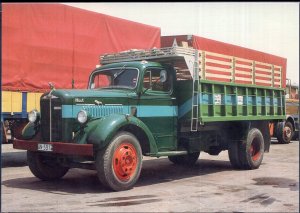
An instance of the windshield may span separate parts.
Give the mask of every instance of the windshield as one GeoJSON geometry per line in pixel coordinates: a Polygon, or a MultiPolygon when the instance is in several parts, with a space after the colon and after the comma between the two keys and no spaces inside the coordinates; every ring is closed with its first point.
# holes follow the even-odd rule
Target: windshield
{"type": "Polygon", "coordinates": [[[91,78],[89,85],[89,88],[92,89],[113,88],[127,88],[132,89],[136,87],[137,83],[138,73],[138,69],[134,68],[120,67],[121,68],[117,68],[99,71],[100,72],[95,72],[91,78]]]}

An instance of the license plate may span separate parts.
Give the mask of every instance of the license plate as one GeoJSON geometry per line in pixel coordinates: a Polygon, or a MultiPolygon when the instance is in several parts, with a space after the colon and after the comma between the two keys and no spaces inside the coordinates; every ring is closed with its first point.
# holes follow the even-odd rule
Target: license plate
{"type": "Polygon", "coordinates": [[[39,151],[43,151],[52,152],[53,150],[53,145],[51,144],[38,144],[38,149],[39,151]]]}

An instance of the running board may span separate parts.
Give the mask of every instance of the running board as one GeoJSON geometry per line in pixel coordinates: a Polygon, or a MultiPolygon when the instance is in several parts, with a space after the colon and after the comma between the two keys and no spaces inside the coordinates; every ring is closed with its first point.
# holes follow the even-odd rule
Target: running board
{"type": "MultiPolygon", "coordinates": [[[[158,152],[154,154],[153,153],[149,153],[149,156],[154,157],[170,156],[180,155],[184,155],[188,154],[188,151],[170,151],[166,152],[158,152]]],[[[146,155],[148,155],[147,153],[146,155]]]]}

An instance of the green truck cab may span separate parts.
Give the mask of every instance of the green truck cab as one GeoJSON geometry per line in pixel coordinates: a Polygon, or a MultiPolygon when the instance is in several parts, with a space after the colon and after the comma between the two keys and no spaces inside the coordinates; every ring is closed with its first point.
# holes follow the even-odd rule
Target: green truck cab
{"type": "Polygon", "coordinates": [[[273,122],[283,121],[285,115],[284,90],[280,88],[240,84],[233,82],[227,83],[207,80],[199,62],[206,59],[203,53],[194,49],[174,46],[169,48],[156,49],[145,51],[131,51],[124,53],[101,56],[101,62],[102,66],[93,71],[89,78],[88,88],[84,90],[57,90],[52,86],[51,91],[42,95],[40,100],[41,108],[40,113],[35,110],[28,114],[29,122],[22,132],[24,140],[14,140],[14,148],[27,150],[28,163],[31,171],[35,176],[43,180],[49,180],[58,179],[64,176],[70,168],[77,168],[96,169],[99,179],[103,185],[115,191],[126,190],[132,188],[139,178],[142,167],[142,156],[160,157],[167,156],[172,163],[182,165],[193,165],[198,159],[201,151],[217,156],[221,151],[228,150],[230,162],[235,169],[257,169],[261,164],[265,150],[269,152],[270,142],[269,124],[273,122]]]}

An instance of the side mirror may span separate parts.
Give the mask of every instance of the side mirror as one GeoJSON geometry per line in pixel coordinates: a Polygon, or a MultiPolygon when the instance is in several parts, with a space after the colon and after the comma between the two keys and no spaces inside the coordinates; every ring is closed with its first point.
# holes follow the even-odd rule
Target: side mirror
{"type": "Polygon", "coordinates": [[[161,70],[160,75],[160,82],[162,83],[166,82],[167,78],[167,74],[166,70],[161,70]]]}

